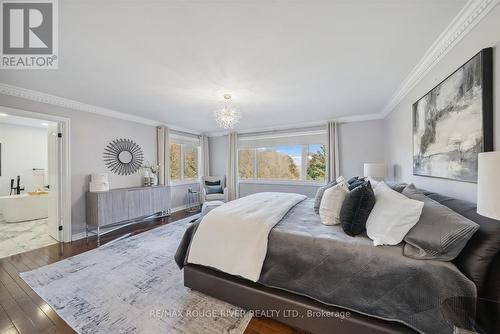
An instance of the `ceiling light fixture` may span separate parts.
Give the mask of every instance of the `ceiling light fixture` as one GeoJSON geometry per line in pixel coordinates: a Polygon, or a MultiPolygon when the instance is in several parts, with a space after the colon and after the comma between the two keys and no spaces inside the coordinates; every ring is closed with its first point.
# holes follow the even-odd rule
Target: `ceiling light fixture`
{"type": "Polygon", "coordinates": [[[222,105],[220,109],[215,112],[215,118],[217,122],[222,128],[226,129],[230,129],[234,127],[240,121],[241,115],[234,107],[231,102],[231,94],[224,94],[224,100],[222,105]]]}
{"type": "Polygon", "coordinates": [[[5,117],[8,115],[5,113],[0,113],[0,117],[5,117]]]}

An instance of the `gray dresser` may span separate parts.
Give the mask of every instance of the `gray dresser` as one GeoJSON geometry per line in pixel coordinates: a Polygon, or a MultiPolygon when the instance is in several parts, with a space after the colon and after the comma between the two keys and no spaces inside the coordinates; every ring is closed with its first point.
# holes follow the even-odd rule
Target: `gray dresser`
{"type": "Polygon", "coordinates": [[[86,201],[86,211],[87,231],[96,230],[98,235],[102,233],[101,228],[106,227],[121,226],[122,224],[131,223],[152,215],[159,213],[164,216],[169,211],[170,191],[168,186],[156,186],[152,187],[140,187],[113,189],[106,192],[87,192],[86,201]]]}

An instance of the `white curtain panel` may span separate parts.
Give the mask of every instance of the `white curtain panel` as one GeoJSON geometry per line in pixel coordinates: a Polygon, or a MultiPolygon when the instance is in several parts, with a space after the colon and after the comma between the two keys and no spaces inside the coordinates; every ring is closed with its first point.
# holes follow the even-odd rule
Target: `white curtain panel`
{"type": "Polygon", "coordinates": [[[333,121],[327,123],[327,161],[326,159],[327,165],[326,169],[327,173],[327,181],[330,182],[334,180],[339,176],[340,172],[339,154],[338,135],[338,123],[333,121]]]}
{"type": "Polygon", "coordinates": [[[228,189],[228,199],[231,200],[237,199],[239,197],[238,190],[238,184],[237,180],[238,176],[237,160],[238,156],[238,150],[237,146],[238,140],[236,133],[230,133],[228,136],[228,142],[226,172],[227,176],[226,177],[226,185],[228,189]]]}
{"type": "Polygon", "coordinates": [[[210,176],[210,168],[209,163],[210,165],[209,154],[209,148],[208,137],[204,135],[201,138],[202,159],[203,172],[203,176],[206,177],[210,176]]]}
{"type": "Polygon", "coordinates": [[[170,185],[170,148],[169,131],[168,127],[163,126],[159,126],[157,129],[157,161],[160,167],[159,169],[158,182],[161,185],[170,185]]]}

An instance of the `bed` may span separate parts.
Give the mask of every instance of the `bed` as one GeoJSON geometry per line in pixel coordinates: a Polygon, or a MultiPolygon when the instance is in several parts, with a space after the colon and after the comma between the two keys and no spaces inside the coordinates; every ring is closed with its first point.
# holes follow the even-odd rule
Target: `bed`
{"type": "MultiPolygon", "coordinates": [[[[259,279],[255,282],[208,267],[186,262],[191,241],[199,225],[199,221],[188,227],[176,255],[176,261],[184,270],[184,284],[188,287],[250,310],[257,310],[265,315],[297,328],[315,333],[366,333],[452,333],[455,327],[469,329],[480,327],[484,329],[496,325],[482,320],[485,310],[479,310],[476,322],[476,311],[477,301],[484,298],[498,300],[498,272],[488,267],[488,273],[480,277],[469,277],[459,268],[465,264],[429,260],[425,261],[406,258],[402,254],[402,245],[377,247],[365,236],[349,237],[337,226],[325,226],[320,223],[318,215],[313,213],[313,199],[305,199],[292,207],[269,234],[267,252],[259,279]]],[[[479,216],[467,217],[481,224],[479,238],[490,237],[488,251],[498,250],[500,241],[495,238],[498,223],[479,216]]],[[[432,197],[445,205],[461,208],[463,214],[474,215],[471,206],[436,194],[425,192],[427,196],[432,197]]],[[[498,310],[489,306],[487,320],[496,319],[498,310]]],[[[490,257],[498,262],[498,253],[490,257]]],[[[471,247],[479,240],[470,240],[471,247]]],[[[456,261],[468,263],[462,257],[456,261]]]]}

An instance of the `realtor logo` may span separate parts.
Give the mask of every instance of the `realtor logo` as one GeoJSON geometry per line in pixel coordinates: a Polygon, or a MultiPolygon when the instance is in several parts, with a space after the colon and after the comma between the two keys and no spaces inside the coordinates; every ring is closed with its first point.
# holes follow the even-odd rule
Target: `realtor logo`
{"type": "Polygon", "coordinates": [[[13,0],[0,0],[0,16],[2,20],[1,29],[1,58],[0,67],[3,69],[57,69],[58,65],[58,33],[57,0],[29,0],[25,1],[13,0]]]}

